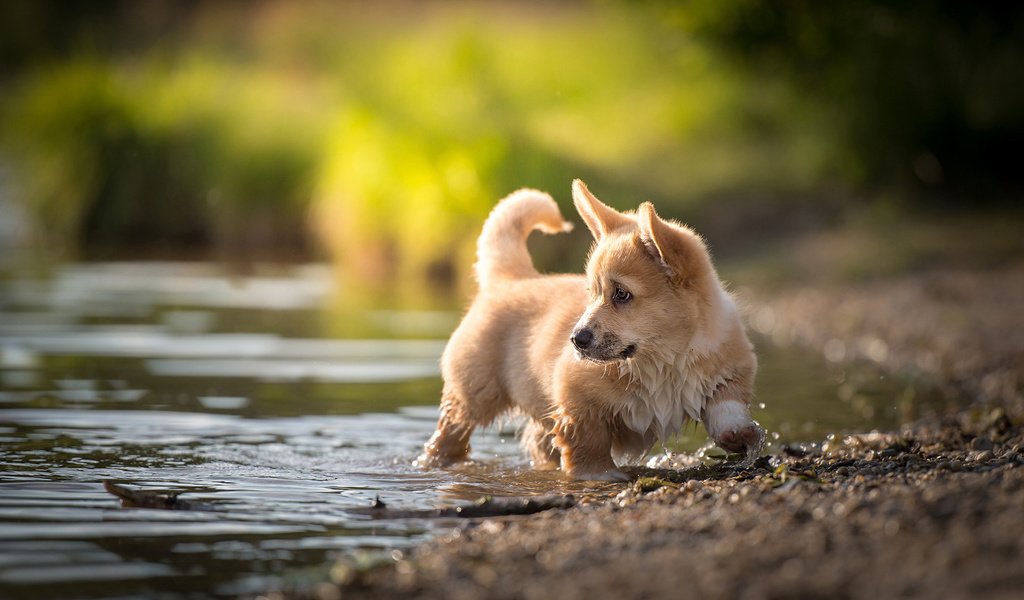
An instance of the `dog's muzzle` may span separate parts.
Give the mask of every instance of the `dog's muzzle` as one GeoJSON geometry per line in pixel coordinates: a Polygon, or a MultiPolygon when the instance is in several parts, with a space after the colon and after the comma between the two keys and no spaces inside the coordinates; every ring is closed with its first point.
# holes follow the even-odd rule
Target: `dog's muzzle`
{"type": "Polygon", "coordinates": [[[623,348],[618,337],[613,334],[605,334],[599,341],[591,328],[582,328],[573,332],[570,339],[580,357],[597,362],[608,362],[629,359],[635,355],[638,347],[634,344],[628,344],[623,348]]]}

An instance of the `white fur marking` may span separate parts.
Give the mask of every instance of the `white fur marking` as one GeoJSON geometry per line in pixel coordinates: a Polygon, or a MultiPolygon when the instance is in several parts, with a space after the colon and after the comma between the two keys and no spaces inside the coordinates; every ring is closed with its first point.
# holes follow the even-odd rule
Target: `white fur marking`
{"type": "Polygon", "coordinates": [[[720,441],[722,434],[728,431],[737,431],[754,424],[749,412],[749,408],[745,403],[735,400],[725,400],[716,402],[706,408],[706,416],[705,427],[710,437],[716,441],[720,441]]]}
{"type": "Polygon", "coordinates": [[[670,356],[638,357],[625,361],[625,375],[629,375],[631,387],[635,387],[632,398],[621,407],[619,413],[627,427],[640,434],[654,433],[662,441],[678,432],[687,420],[699,421],[706,399],[712,395],[715,389],[725,381],[719,373],[709,378],[703,378],[693,369],[687,356],[683,355],[670,356]]]}

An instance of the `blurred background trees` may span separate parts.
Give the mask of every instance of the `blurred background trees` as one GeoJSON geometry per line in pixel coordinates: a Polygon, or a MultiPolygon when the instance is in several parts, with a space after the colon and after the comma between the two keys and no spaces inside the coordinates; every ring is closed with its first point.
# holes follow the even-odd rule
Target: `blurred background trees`
{"type": "MultiPolygon", "coordinates": [[[[873,204],[916,213],[932,210],[1014,210],[1023,178],[1016,152],[1024,132],[1024,84],[1018,63],[1024,52],[1024,10],[1012,4],[937,2],[713,2],[421,3],[36,1],[6,2],[0,26],[0,164],[8,175],[4,201],[26,206],[36,246],[73,255],[284,258],[331,257],[341,270],[372,279],[462,281],[480,223],[497,199],[522,185],[548,190],[571,215],[568,191],[572,177],[584,177],[603,199],[624,208],[651,198],[662,213],[686,220],[709,232],[717,251],[726,253],[746,240],[826,225],[873,204]]],[[[542,264],[577,269],[585,246],[578,238],[540,246],[542,264]]]]}
{"type": "Polygon", "coordinates": [[[837,4],[804,1],[779,3],[759,0],[743,0],[733,3],[702,3],[671,5],[675,21],[750,71],[760,71],[782,77],[820,109],[828,112],[838,130],[837,143],[843,156],[843,176],[856,183],[919,185],[956,193],[951,201],[970,202],[1000,198],[1019,189],[1024,177],[1014,153],[1024,135],[1024,86],[1021,81],[1024,40],[1024,12],[1019,5],[986,2],[924,1],[895,2],[882,0],[837,4]]]}

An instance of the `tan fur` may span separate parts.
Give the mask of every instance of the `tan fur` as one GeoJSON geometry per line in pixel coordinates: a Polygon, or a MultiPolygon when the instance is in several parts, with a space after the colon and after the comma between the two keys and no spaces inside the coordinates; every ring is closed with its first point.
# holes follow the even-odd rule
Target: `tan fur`
{"type": "Polygon", "coordinates": [[[524,189],[501,201],[486,222],[478,246],[477,278],[481,288],[442,356],[443,389],[439,424],[418,462],[424,465],[445,465],[467,458],[472,430],[513,409],[531,419],[522,439],[536,468],[559,468],[576,479],[624,479],[616,464],[643,457],[656,440],[675,434],[687,421],[702,420],[718,444],[737,452],[754,443],[760,432],[748,414],[757,362],[731,297],[723,290],[702,239],[686,227],[660,219],[648,202],[635,213],[621,213],[599,202],[578,179],[573,185],[574,204],[595,238],[585,275],[538,275],[526,250],[525,239],[533,228],[550,233],[569,230],[549,195],[524,189]],[[571,336],[584,328],[593,334],[593,343],[584,349],[575,348],[571,336]]]}

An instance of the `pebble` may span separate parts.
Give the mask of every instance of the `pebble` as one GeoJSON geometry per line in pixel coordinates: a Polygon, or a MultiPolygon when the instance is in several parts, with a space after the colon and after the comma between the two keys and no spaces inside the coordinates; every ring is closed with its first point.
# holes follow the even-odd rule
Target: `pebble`
{"type": "Polygon", "coordinates": [[[683,487],[688,491],[692,492],[697,491],[703,488],[703,485],[701,481],[691,479],[685,483],[683,487]]]}
{"type": "Polygon", "coordinates": [[[972,450],[990,450],[993,448],[993,444],[991,440],[987,438],[983,437],[977,437],[972,440],[971,445],[972,450]]]}
{"type": "Polygon", "coordinates": [[[984,462],[988,461],[992,459],[994,455],[991,450],[986,450],[979,452],[976,456],[976,460],[980,462],[984,462]]]}

